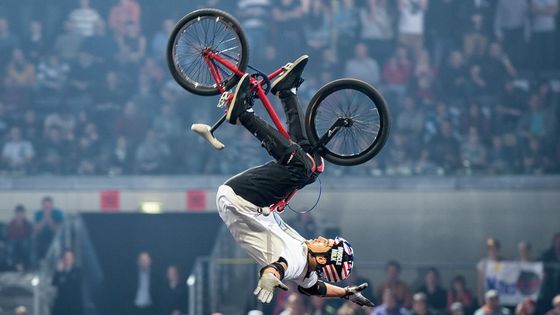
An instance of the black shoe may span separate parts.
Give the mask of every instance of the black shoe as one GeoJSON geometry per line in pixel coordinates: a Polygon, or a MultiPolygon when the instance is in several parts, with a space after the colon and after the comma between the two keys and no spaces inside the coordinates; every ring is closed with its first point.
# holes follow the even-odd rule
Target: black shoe
{"type": "Polygon", "coordinates": [[[245,74],[238,83],[234,92],[234,94],[227,111],[226,118],[227,121],[232,124],[237,124],[238,118],[240,114],[247,110],[247,102],[250,95],[249,89],[250,83],[250,78],[249,74],[245,74]]]}
{"type": "Polygon", "coordinates": [[[303,81],[301,76],[309,58],[306,54],[297,59],[292,63],[287,64],[285,67],[286,70],[278,77],[274,80],[271,86],[271,90],[272,94],[277,95],[277,92],[289,90],[293,88],[297,88],[303,81]]]}

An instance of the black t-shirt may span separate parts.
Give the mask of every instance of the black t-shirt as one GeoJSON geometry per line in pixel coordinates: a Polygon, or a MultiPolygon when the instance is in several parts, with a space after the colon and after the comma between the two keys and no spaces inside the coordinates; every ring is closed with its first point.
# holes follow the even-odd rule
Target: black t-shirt
{"type": "Polygon", "coordinates": [[[233,189],[235,193],[250,202],[259,207],[266,207],[286,198],[289,193],[296,189],[300,189],[316,180],[318,173],[311,172],[312,161],[305,156],[302,158],[295,158],[287,165],[283,165],[273,161],[267,163],[263,165],[251,168],[227,180],[225,184],[233,189]]]}

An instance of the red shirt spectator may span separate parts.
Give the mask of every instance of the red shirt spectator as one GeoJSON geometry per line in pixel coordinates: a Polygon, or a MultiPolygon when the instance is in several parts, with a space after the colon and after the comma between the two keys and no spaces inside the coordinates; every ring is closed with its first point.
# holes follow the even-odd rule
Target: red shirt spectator
{"type": "Polygon", "coordinates": [[[129,23],[131,23],[138,27],[140,26],[140,21],[141,9],[139,4],[134,0],[120,0],[119,4],[111,8],[109,19],[109,25],[117,35],[122,35],[125,33],[126,27],[129,23]]]}
{"type": "Polygon", "coordinates": [[[384,67],[383,72],[383,78],[385,82],[391,85],[406,85],[411,75],[412,69],[412,65],[404,63],[399,63],[395,57],[391,57],[387,62],[384,67]]]}
{"type": "Polygon", "coordinates": [[[15,209],[15,215],[8,225],[6,234],[8,239],[13,240],[22,240],[29,239],[31,235],[33,228],[31,223],[25,216],[25,209],[22,205],[18,205],[15,209]]]}

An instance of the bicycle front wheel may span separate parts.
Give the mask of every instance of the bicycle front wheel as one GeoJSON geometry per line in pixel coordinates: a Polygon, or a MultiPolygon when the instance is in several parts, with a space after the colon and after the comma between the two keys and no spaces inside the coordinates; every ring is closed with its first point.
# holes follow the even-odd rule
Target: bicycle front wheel
{"type": "Polygon", "coordinates": [[[219,55],[244,73],[248,62],[248,43],[245,35],[238,21],[231,15],[223,11],[215,9],[200,9],[187,14],[177,23],[170,36],[167,47],[167,57],[168,65],[174,79],[185,89],[195,94],[202,95],[216,95],[221,93],[220,87],[224,92],[230,89],[240,80],[236,74],[217,61],[211,61],[222,78],[221,82],[216,82],[204,57],[204,53],[210,51],[219,55]]]}
{"type": "Polygon", "coordinates": [[[311,144],[318,147],[318,151],[327,161],[340,165],[349,166],[361,164],[371,159],[382,149],[389,135],[390,123],[389,112],[385,101],[379,91],[367,83],[356,79],[340,79],[331,82],[322,87],[312,98],[306,113],[306,131],[311,144]]]}

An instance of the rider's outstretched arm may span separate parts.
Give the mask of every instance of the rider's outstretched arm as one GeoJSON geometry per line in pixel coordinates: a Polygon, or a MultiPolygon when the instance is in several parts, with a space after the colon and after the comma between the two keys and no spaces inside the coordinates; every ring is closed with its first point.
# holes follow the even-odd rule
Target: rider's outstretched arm
{"type": "Polygon", "coordinates": [[[335,297],[348,299],[353,302],[361,306],[373,307],[375,305],[360,293],[363,290],[368,287],[368,283],[364,283],[358,286],[341,287],[324,282],[319,280],[315,285],[309,288],[298,287],[298,291],[303,294],[308,295],[314,295],[326,297],[335,297]]]}

